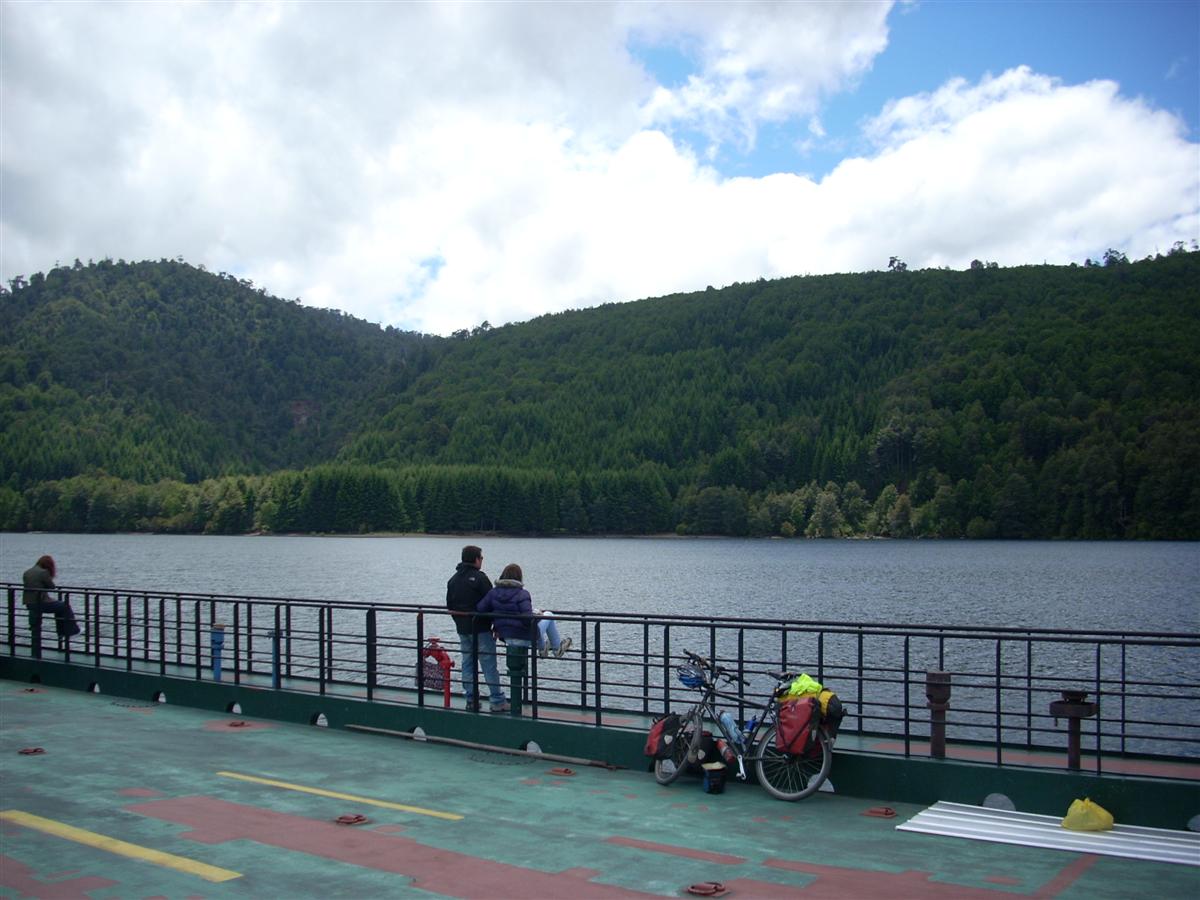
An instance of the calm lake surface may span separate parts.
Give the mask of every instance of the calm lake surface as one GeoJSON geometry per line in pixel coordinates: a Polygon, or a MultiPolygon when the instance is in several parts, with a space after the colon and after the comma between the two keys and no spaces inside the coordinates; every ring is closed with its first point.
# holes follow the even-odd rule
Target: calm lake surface
{"type": "Polygon", "coordinates": [[[117,588],[389,603],[444,604],[445,586],[467,542],[483,546],[485,571],[494,579],[509,561],[521,564],[536,605],[560,611],[680,613],[807,621],[1099,629],[1125,631],[1200,632],[1200,543],[849,541],[641,538],[519,538],[444,536],[355,537],[14,534],[0,534],[0,580],[17,581],[38,556],[49,552],[59,564],[59,586],[117,588]]]}

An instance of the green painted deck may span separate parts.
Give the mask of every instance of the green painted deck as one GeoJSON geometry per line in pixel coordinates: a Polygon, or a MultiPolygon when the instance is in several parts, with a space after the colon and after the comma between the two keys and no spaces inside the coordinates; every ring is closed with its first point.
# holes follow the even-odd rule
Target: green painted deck
{"type": "Polygon", "coordinates": [[[0,896],[49,898],[382,897],[572,898],[685,895],[689,885],[721,881],[731,898],[967,898],[1016,896],[1069,898],[1192,897],[1200,895],[1200,868],[909,833],[894,828],[924,807],[825,793],[795,804],[778,802],[754,785],[731,784],[723,794],[707,795],[690,775],[664,789],[645,771],[571,766],[573,774],[555,773],[561,763],[401,739],[259,719],[13,681],[0,681],[0,896]],[[894,820],[864,814],[882,804],[896,809],[894,820]],[[363,825],[336,824],[340,816],[366,816],[363,825]]]}

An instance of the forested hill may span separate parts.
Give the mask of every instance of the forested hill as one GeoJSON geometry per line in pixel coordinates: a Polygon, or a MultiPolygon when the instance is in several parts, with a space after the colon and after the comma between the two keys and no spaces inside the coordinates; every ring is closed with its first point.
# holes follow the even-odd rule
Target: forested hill
{"type": "Polygon", "coordinates": [[[1177,253],[1131,264],[1115,253],[1104,266],[902,271],[764,281],[566,313],[443,340],[402,333],[264,296],[250,286],[177,263],[103,264],[53,271],[0,297],[5,346],[0,351],[0,460],[8,492],[0,491],[0,523],[8,527],[141,528],[224,531],[491,530],[531,532],[651,532],[811,535],[1200,538],[1200,253],[1177,253]]]}
{"type": "Polygon", "coordinates": [[[379,411],[371,402],[396,393],[436,357],[437,340],[388,330],[334,311],[313,309],[265,295],[250,284],[173,261],[128,264],[106,261],[88,266],[61,267],[12,285],[13,291],[0,296],[0,426],[0,468],[11,486],[20,487],[97,470],[142,483],[165,478],[191,482],[228,473],[262,473],[287,467],[312,465],[331,458],[352,428],[379,411]]]}

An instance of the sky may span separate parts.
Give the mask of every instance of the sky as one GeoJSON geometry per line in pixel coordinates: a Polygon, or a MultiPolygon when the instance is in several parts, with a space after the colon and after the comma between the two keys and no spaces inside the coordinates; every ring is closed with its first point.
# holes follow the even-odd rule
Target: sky
{"type": "Polygon", "coordinates": [[[250,281],[270,294],[406,330],[438,334],[528,320],[542,314],[765,278],[885,269],[892,256],[915,268],[1084,262],[1114,248],[1136,260],[1200,238],[1200,0],[1077,2],[540,2],[36,2],[0,0],[0,281],[83,260],[175,258],[250,281]]]}

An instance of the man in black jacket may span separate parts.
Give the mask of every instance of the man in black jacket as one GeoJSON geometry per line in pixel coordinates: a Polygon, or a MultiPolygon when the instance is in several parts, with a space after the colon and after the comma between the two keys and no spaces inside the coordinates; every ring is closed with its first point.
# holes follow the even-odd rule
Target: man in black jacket
{"type": "Polygon", "coordinates": [[[493,588],[490,579],[482,570],[482,551],[478,546],[468,545],[462,549],[462,560],[447,584],[446,604],[453,617],[459,638],[462,657],[461,679],[468,708],[477,710],[479,706],[477,660],[488,686],[490,695],[490,712],[506,712],[510,707],[501,689],[496,658],[496,642],[491,632],[491,618],[475,616],[477,603],[493,588]]]}

